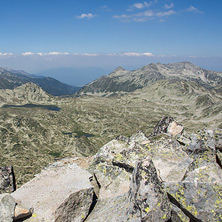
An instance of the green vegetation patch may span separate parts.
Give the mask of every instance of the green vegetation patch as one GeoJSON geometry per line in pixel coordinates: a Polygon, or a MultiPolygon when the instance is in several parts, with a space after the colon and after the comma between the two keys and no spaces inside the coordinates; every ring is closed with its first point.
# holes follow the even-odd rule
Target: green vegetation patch
{"type": "Polygon", "coordinates": [[[56,158],[60,157],[62,153],[63,152],[49,152],[50,155],[56,158]]]}

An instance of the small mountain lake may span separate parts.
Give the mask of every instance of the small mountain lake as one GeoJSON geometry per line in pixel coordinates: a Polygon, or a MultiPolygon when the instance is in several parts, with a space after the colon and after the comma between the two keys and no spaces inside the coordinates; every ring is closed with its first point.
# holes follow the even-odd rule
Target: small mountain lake
{"type": "Polygon", "coordinates": [[[76,131],[72,132],[63,132],[64,135],[73,135],[73,133],[75,138],[79,138],[83,136],[90,137],[95,137],[95,135],[83,132],[84,131],[76,131]]]}
{"type": "Polygon", "coordinates": [[[41,108],[46,109],[52,111],[59,111],[62,109],[54,105],[47,105],[31,104],[26,104],[24,105],[5,105],[1,107],[4,108],[41,108]]]}

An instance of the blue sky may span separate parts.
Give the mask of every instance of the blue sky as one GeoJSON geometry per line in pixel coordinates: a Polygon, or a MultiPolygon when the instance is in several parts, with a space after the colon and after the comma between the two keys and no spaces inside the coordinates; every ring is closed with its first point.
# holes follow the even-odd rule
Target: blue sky
{"type": "MultiPolygon", "coordinates": [[[[187,60],[205,68],[222,71],[222,0],[154,0],[150,1],[120,0],[0,0],[0,66],[6,66],[17,69],[22,69],[34,73],[42,73],[52,69],[71,68],[76,69],[89,67],[100,68],[101,75],[119,65],[129,69],[147,64],[151,62],[171,62],[187,60]]],[[[73,78],[78,75],[74,73],[73,78]]]]}

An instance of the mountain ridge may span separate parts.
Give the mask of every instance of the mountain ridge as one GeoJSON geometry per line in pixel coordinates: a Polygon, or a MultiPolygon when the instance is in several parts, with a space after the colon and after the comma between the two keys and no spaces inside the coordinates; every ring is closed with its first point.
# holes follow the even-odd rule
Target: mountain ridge
{"type": "Polygon", "coordinates": [[[32,82],[41,87],[43,90],[52,95],[57,96],[71,95],[80,89],[80,87],[71,86],[67,84],[61,82],[51,77],[36,76],[28,73],[22,70],[15,70],[7,68],[1,68],[0,66],[0,89],[13,89],[17,87],[29,82],[32,82]]]}
{"type": "Polygon", "coordinates": [[[220,91],[220,86],[222,83],[222,73],[203,69],[189,62],[180,62],[178,63],[168,63],[170,64],[152,63],[142,67],[136,70],[130,71],[125,70],[121,67],[119,67],[109,74],[98,79],[86,85],[75,94],[76,96],[85,95],[93,95],[108,96],[116,94],[124,94],[143,88],[160,80],[171,79],[179,79],[189,81],[193,81],[206,88],[211,89],[217,86],[220,91]]]}

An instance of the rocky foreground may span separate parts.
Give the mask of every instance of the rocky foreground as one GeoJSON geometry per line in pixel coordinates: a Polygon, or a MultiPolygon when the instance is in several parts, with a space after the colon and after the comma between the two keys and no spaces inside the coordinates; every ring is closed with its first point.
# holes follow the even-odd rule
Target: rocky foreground
{"type": "MultiPolygon", "coordinates": [[[[182,126],[170,117],[164,117],[157,125],[149,137],[140,131],[130,137],[119,136],[105,145],[91,158],[84,158],[64,159],[49,166],[20,188],[10,194],[0,194],[0,221],[9,222],[17,220],[24,221],[38,221],[75,222],[79,221],[94,222],[111,222],[171,221],[175,222],[184,221],[222,221],[222,129],[211,130],[203,129],[191,134],[186,133],[182,126]]],[[[0,180],[2,193],[13,191],[15,187],[12,168],[2,168],[0,180]]]]}

